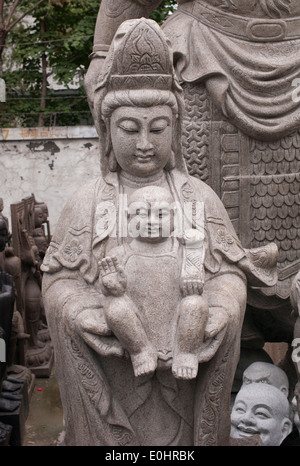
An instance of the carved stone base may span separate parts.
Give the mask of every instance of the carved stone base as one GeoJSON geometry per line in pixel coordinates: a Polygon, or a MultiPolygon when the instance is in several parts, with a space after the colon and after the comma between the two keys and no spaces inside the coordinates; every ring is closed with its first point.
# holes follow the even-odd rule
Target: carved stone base
{"type": "Polygon", "coordinates": [[[46,378],[50,377],[52,370],[54,362],[54,353],[52,348],[51,347],[52,350],[48,359],[45,363],[38,366],[30,367],[31,372],[36,376],[34,377],[42,378],[46,378]]]}
{"type": "Polygon", "coordinates": [[[25,425],[26,417],[28,413],[28,409],[26,406],[26,394],[24,397],[24,393],[27,392],[26,384],[25,383],[18,393],[18,394],[22,395],[17,407],[12,411],[0,412],[0,422],[12,427],[9,443],[10,446],[22,446],[24,439],[25,425]]]}
{"type": "Polygon", "coordinates": [[[51,343],[47,343],[40,348],[35,348],[27,350],[25,355],[25,359],[26,365],[36,377],[50,377],[52,368],[53,367],[54,357],[53,347],[52,347],[51,343]]]}
{"type": "Polygon", "coordinates": [[[7,372],[8,378],[12,378],[16,380],[25,381],[27,386],[28,399],[30,403],[30,400],[34,389],[35,381],[35,376],[31,371],[30,369],[24,366],[18,365],[13,365],[8,368],[7,372]]]}

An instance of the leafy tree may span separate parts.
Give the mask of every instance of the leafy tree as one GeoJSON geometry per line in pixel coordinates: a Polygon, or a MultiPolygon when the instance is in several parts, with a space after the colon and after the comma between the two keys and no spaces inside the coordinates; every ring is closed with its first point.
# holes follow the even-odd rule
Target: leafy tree
{"type": "Polygon", "coordinates": [[[0,70],[1,72],[2,57],[8,36],[11,30],[18,24],[27,16],[34,11],[34,9],[47,0],[25,1],[19,6],[19,0],[0,0],[0,70]]]}
{"type": "MultiPolygon", "coordinates": [[[[7,86],[7,102],[0,104],[0,127],[19,126],[58,126],[82,124],[93,124],[83,85],[83,79],[89,64],[89,55],[92,51],[94,30],[99,7],[99,0],[43,0],[39,2],[31,0],[24,0],[18,12],[18,18],[31,8],[32,21],[25,23],[19,20],[10,30],[6,37],[6,43],[12,46],[12,55],[6,59],[6,69],[2,74],[7,86]],[[62,86],[62,90],[53,90],[53,82],[62,86]],[[72,86],[75,82],[76,88],[72,86]]],[[[164,0],[159,8],[152,13],[151,18],[161,24],[168,14],[175,10],[177,0],[164,0]]],[[[16,11],[18,0],[6,0],[10,4],[14,3],[16,11]]]]}
{"type": "Polygon", "coordinates": [[[2,126],[20,126],[69,125],[81,123],[83,117],[87,118],[83,123],[92,123],[88,106],[82,84],[82,79],[89,62],[88,56],[92,48],[94,28],[100,0],[68,0],[52,1],[48,0],[34,10],[32,21],[28,23],[21,23],[10,33],[9,43],[13,45],[9,68],[3,74],[8,90],[7,103],[1,105],[6,110],[2,117],[2,126]],[[58,84],[62,84],[65,90],[60,92],[54,92],[50,82],[51,78],[58,84]],[[76,78],[78,87],[76,94],[70,88],[76,78]]]}
{"type": "Polygon", "coordinates": [[[177,4],[177,0],[163,0],[159,7],[155,10],[154,10],[150,16],[150,18],[154,20],[159,24],[161,25],[168,15],[175,11],[176,9],[177,4]]]}

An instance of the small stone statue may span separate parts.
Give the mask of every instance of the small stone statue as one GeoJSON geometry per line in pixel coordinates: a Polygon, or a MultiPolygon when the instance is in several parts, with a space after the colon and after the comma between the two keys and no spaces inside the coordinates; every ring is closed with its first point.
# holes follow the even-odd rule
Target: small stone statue
{"type": "MultiPolygon", "coordinates": [[[[99,265],[102,283],[109,296],[115,296],[109,299],[108,306],[104,305],[104,312],[107,323],[122,345],[130,354],[136,376],[149,374],[155,371],[159,354],[161,359],[167,360],[173,356],[172,371],[175,377],[185,379],[196,378],[198,370],[198,352],[202,344],[209,311],[207,301],[201,296],[205,278],[200,274],[192,280],[185,276],[180,277],[178,273],[182,268],[183,246],[179,245],[178,239],[171,236],[175,228],[173,199],[168,190],[154,186],[150,186],[136,190],[130,199],[129,211],[134,204],[138,219],[137,230],[132,241],[112,250],[109,257],[102,259],[99,265]],[[158,269],[163,269],[165,274],[171,276],[172,283],[166,278],[160,292],[159,302],[154,304],[153,299],[149,303],[149,296],[153,297],[154,287],[152,294],[148,276],[147,260],[151,262],[153,273],[158,269]],[[138,299],[139,307],[133,302],[137,295],[134,284],[137,279],[145,286],[145,296],[141,291],[138,299]],[[126,264],[134,262],[134,274],[130,281],[126,280],[126,264]],[[170,301],[168,285],[175,299],[170,301]],[[179,288],[178,278],[181,282],[182,297],[179,288]],[[167,301],[163,299],[165,292],[168,297],[167,301]],[[135,259],[140,256],[143,261],[135,259]],[[171,266],[177,271],[170,270],[171,266]]],[[[198,240],[199,248],[204,249],[204,233],[198,240]]],[[[128,264],[129,270],[132,274],[132,265],[128,264]]],[[[192,248],[196,248],[195,237],[192,248]]],[[[199,270],[204,267],[200,261],[199,270]]],[[[133,213],[131,223],[135,219],[133,213]]]]}
{"type": "MultiPolygon", "coordinates": [[[[34,195],[32,195],[17,203],[11,204],[12,222],[12,255],[10,259],[12,273],[16,284],[17,296],[17,308],[21,315],[28,338],[24,346],[24,363],[35,375],[42,376],[50,376],[53,360],[53,351],[48,330],[46,326],[41,290],[42,278],[40,269],[41,257],[37,246],[34,240],[33,233],[38,230],[43,234],[42,223],[44,218],[41,212],[37,210],[38,215],[36,215],[34,195]]],[[[6,268],[10,265],[8,262],[6,268]]]]}

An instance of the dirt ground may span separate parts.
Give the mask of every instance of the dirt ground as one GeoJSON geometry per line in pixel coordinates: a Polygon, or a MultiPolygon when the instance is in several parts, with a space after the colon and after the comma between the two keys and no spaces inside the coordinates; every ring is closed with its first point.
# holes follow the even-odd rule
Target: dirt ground
{"type": "Polygon", "coordinates": [[[62,407],[58,385],[54,373],[54,368],[49,378],[35,378],[35,385],[30,402],[29,411],[25,426],[25,432],[23,446],[58,446],[63,428],[63,414],[62,407]]]}

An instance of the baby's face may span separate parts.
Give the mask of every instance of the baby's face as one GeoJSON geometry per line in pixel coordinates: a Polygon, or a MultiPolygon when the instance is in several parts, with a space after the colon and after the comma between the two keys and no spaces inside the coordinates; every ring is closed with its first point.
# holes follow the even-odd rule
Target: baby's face
{"type": "Polygon", "coordinates": [[[134,203],[130,205],[130,211],[136,213],[132,215],[130,217],[131,230],[135,238],[141,241],[152,242],[159,242],[164,241],[171,236],[174,229],[174,210],[167,201],[162,200],[162,201],[147,202],[143,201],[134,203]]]}

